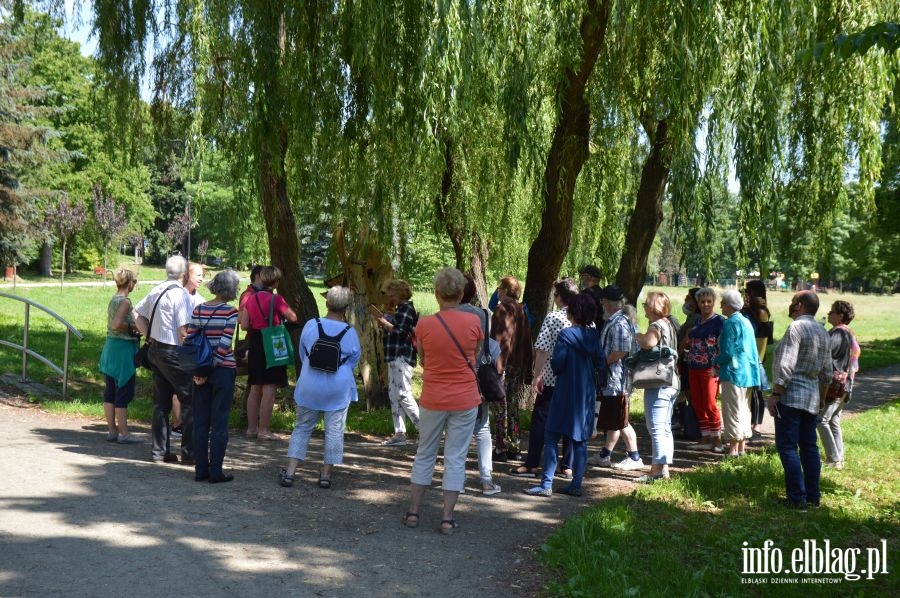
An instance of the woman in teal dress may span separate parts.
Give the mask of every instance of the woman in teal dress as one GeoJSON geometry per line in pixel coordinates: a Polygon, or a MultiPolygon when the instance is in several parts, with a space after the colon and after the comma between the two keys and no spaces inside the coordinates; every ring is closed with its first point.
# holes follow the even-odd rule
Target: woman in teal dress
{"type": "Polygon", "coordinates": [[[122,444],[142,442],[129,434],[127,424],[127,406],[135,396],[135,373],[134,357],[138,348],[139,336],[134,321],[132,304],[128,296],[138,283],[133,271],[120,267],[115,274],[117,292],[110,301],[107,310],[107,336],[100,357],[100,370],[105,376],[104,409],[108,427],[107,441],[122,444]]]}

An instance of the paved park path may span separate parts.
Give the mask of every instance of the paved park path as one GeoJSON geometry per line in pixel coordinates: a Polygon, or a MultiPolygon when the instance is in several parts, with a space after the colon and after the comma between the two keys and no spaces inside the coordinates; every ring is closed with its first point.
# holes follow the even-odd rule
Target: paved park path
{"type": "MultiPolygon", "coordinates": [[[[252,596],[275,595],[318,596],[529,596],[538,593],[547,575],[533,557],[543,541],[562,521],[606,496],[631,491],[633,474],[609,470],[589,470],[585,497],[578,499],[557,495],[547,501],[521,494],[530,481],[504,475],[508,467],[499,465],[496,480],[504,487],[501,494],[488,498],[477,492],[474,457],[470,452],[468,493],[460,498],[457,515],[462,527],[457,535],[444,536],[435,532],[440,518],[439,466],[434,489],[426,494],[419,529],[407,529],[399,522],[407,506],[409,473],[415,448],[383,448],[374,439],[348,435],[345,466],[336,470],[330,491],[317,488],[315,462],[301,465],[294,488],[282,488],[275,482],[287,441],[251,442],[234,433],[225,464],[236,476],[234,483],[215,485],[194,482],[192,468],[149,463],[149,444],[121,446],[105,442],[105,424],[93,419],[48,414],[18,399],[10,388],[0,388],[0,596],[252,596]]],[[[859,376],[851,412],[900,396],[900,364],[859,376]]],[[[692,451],[689,444],[677,442],[675,471],[719,459],[715,454],[692,451]]],[[[648,451],[645,429],[637,427],[644,454],[648,451]]],[[[321,457],[321,438],[315,440],[313,458],[321,457]]],[[[137,425],[133,429],[146,439],[148,428],[137,425]]]]}

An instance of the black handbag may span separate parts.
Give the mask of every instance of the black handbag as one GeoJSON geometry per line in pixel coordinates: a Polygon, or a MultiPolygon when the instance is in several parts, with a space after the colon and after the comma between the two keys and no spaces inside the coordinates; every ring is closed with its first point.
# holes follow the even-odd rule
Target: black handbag
{"type": "Polygon", "coordinates": [[[489,349],[489,339],[487,325],[487,310],[483,310],[485,314],[484,340],[476,374],[479,390],[482,396],[484,402],[497,402],[505,400],[506,396],[505,386],[501,375],[497,370],[495,361],[491,355],[489,349]]]}
{"type": "Polygon", "coordinates": [[[145,368],[152,371],[152,365],[148,359],[149,349],[150,335],[152,331],[152,324],[160,301],[165,294],[170,290],[180,285],[174,284],[165,289],[159,296],[155,302],[151,315],[145,341],[135,354],[133,360],[136,368],[145,368]]]}

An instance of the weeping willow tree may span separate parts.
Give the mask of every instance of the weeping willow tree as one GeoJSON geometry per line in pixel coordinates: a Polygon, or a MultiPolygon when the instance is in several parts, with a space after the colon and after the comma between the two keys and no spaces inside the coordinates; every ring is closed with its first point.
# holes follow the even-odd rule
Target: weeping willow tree
{"type": "Polygon", "coordinates": [[[564,265],[596,257],[633,299],[639,293],[665,198],[671,198],[680,247],[703,253],[722,183],[733,160],[741,186],[741,250],[771,261],[777,237],[763,231],[825,222],[848,201],[839,188],[848,164],[857,165],[865,202],[879,169],[878,115],[896,72],[893,56],[880,47],[842,62],[797,60],[797,52],[838,34],[890,18],[891,4],[884,0],[779,2],[564,0],[550,3],[539,0],[465,2],[348,0],[337,2],[95,0],[99,56],[115,96],[136,103],[147,49],[152,47],[156,114],[165,116],[167,105],[192,112],[191,148],[214,144],[229,155],[234,178],[257,193],[273,262],[286,273],[282,291],[304,318],[316,310],[299,265],[298,225],[343,225],[351,239],[363,228],[401,260],[422,222],[447,233],[458,265],[473,270],[519,272],[527,259],[526,300],[536,315],[544,315],[551,285],[564,265]],[[790,221],[773,220],[784,208],[790,221]]]}

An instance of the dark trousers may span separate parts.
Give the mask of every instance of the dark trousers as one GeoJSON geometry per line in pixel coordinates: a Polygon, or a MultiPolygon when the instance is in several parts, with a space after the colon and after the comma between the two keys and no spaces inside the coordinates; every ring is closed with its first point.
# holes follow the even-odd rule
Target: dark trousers
{"type": "Polygon", "coordinates": [[[151,426],[152,436],[152,458],[161,459],[170,452],[170,438],[169,417],[172,407],[172,395],[177,394],[182,407],[182,434],[181,452],[182,458],[193,459],[193,420],[192,397],[192,377],[179,367],[177,351],[174,346],[151,342],[149,350],[149,360],[153,367],[153,405],[151,426]]]}
{"type": "Polygon", "coordinates": [[[762,424],[766,410],[766,400],[761,389],[758,387],[752,389],[751,404],[751,425],[758,425],[762,424]]]}
{"type": "Polygon", "coordinates": [[[778,414],[775,419],[775,443],[784,469],[787,497],[794,503],[812,503],[816,504],[820,502],[820,480],[821,464],[817,441],[817,433],[816,428],[818,416],[800,409],[786,406],[779,402],[777,406],[778,414]]]}
{"type": "MultiPolygon", "coordinates": [[[[543,391],[537,395],[533,409],[529,436],[528,451],[524,466],[529,469],[535,469],[541,465],[541,457],[545,439],[545,425],[553,395],[554,387],[545,386],[543,391]]],[[[563,435],[563,469],[573,469],[574,454],[571,440],[563,435]]]]}
{"type": "Polygon", "coordinates": [[[236,372],[235,368],[215,367],[205,383],[194,387],[193,414],[195,472],[198,477],[219,477],[223,476],[222,467],[228,441],[228,432],[229,414],[232,406],[236,372]]]}

